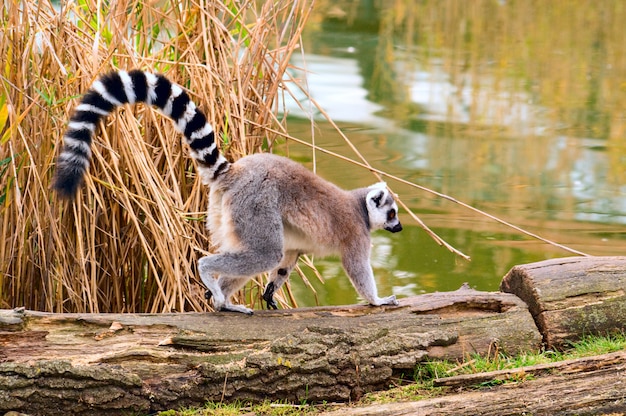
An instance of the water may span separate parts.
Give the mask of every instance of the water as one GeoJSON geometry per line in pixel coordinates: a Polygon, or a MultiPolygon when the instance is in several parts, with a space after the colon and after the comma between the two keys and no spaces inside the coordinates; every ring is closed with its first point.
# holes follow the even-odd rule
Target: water
{"type": "MultiPolygon", "coordinates": [[[[620,255],[625,252],[626,194],[625,95],[626,57],[623,51],[624,31],[618,28],[625,11],[612,2],[571,7],[567,1],[544,4],[548,11],[506,2],[424,2],[409,16],[399,0],[385,9],[372,11],[378,17],[365,26],[320,18],[304,35],[305,56],[293,57],[294,67],[307,69],[308,75],[294,68],[292,75],[307,84],[311,95],[374,167],[406,180],[446,194],[546,238],[592,255],[620,255]],[[413,37],[404,36],[411,24],[413,37]]],[[[449,243],[472,258],[470,263],[439,246],[405,214],[400,215],[406,229],[396,235],[380,231],[373,236],[372,262],[381,295],[394,293],[401,297],[428,292],[456,290],[465,281],[478,290],[497,290],[502,276],[514,265],[573,254],[528,237],[453,203],[390,179],[388,183],[420,218],[449,243]]],[[[358,300],[337,259],[314,259],[325,283],[304,267],[305,274],[317,293],[317,298],[294,273],[291,286],[299,306],[354,303],[358,300]]],[[[287,102],[289,133],[310,142],[313,134],[307,117],[313,114],[315,144],[356,160],[342,138],[302,94],[298,96],[300,103],[287,102]]],[[[347,189],[375,183],[374,175],[355,165],[317,152],[315,167],[318,174],[347,189]]],[[[277,149],[313,169],[312,151],[304,146],[291,143],[277,149]]]]}

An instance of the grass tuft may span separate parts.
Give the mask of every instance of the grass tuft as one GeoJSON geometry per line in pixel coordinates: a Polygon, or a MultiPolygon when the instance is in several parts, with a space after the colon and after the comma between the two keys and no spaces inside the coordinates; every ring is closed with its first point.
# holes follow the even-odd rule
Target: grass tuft
{"type": "Polygon", "coordinates": [[[235,416],[244,414],[251,415],[278,416],[297,416],[311,414],[311,415],[319,413],[325,406],[298,405],[286,403],[274,402],[265,402],[258,404],[236,401],[232,403],[216,403],[210,402],[203,408],[196,409],[192,408],[186,409],[165,411],[158,413],[158,416],[235,416]]]}
{"type": "MultiPolygon", "coordinates": [[[[571,343],[568,349],[562,352],[550,350],[546,350],[536,353],[524,353],[516,355],[510,355],[497,350],[487,356],[469,355],[461,362],[455,362],[443,360],[433,360],[422,363],[417,366],[414,376],[414,380],[408,383],[402,382],[396,387],[384,392],[369,394],[363,399],[364,403],[412,400],[419,400],[423,398],[441,396],[449,390],[442,387],[433,387],[433,380],[453,376],[519,368],[605,354],[618,351],[626,350],[626,332],[618,332],[602,336],[587,336],[579,341],[571,343]]],[[[478,388],[491,387],[508,382],[498,379],[474,386],[478,388]]],[[[512,381],[521,381],[532,379],[533,375],[526,375],[520,380],[513,379],[512,381]]]]}
{"type": "Polygon", "coordinates": [[[486,356],[475,354],[468,355],[464,362],[436,361],[429,361],[417,367],[415,378],[416,382],[431,382],[431,379],[466,374],[472,374],[500,370],[512,369],[573,359],[609,353],[626,349],[626,333],[618,332],[604,336],[587,336],[578,341],[570,343],[569,348],[565,351],[544,350],[538,353],[524,353],[516,355],[510,355],[500,351],[495,352],[486,356]]]}

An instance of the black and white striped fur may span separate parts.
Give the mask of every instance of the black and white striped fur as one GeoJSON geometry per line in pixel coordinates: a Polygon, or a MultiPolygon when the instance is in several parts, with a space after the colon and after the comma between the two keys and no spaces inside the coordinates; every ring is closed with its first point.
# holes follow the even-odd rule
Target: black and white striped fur
{"type": "Polygon", "coordinates": [[[58,158],[53,186],[62,196],[71,197],[75,195],[87,171],[91,155],[91,144],[98,122],[122,104],[142,102],[155,106],[159,111],[173,120],[177,128],[184,136],[203,182],[209,185],[209,207],[206,222],[219,253],[200,258],[198,271],[216,310],[252,313],[251,309],[230,303],[230,297],[255,275],[269,271],[269,282],[263,295],[269,307],[277,308],[273,295],[287,280],[300,255],[311,254],[322,256],[337,254],[341,255],[344,268],[359,295],[372,305],[396,305],[395,296],[379,297],[370,261],[371,231],[379,229],[396,232],[402,229],[397,213],[397,205],[384,183],[348,191],[342,190],[289,159],[271,154],[255,154],[244,157],[231,164],[218,152],[213,129],[183,89],[162,76],[139,71],[109,73],[94,82],[77,107],[69,122],[62,149],[58,158]]]}
{"type": "Polygon", "coordinates": [[[190,154],[197,162],[204,181],[208,183],[229,169],[230,164],[219,152],[215,142],[215,132],[203,114],[190,99],[188,94],[178,85],[169,81],[165,76],[137,70],[128,72],[122,71],[109,73],[96,80],[75,109],[63,138],[63,147],[57,161],[53,186],[58,193],[65,197],[73,197],[79,188],[88,169],[91,157],[91,145],[98,122],[109,115],[115,108],[124,104],[144,103],[156,107],[159,112],[173,120],[178,131],[183,134],[190,149],[190,154]]]}

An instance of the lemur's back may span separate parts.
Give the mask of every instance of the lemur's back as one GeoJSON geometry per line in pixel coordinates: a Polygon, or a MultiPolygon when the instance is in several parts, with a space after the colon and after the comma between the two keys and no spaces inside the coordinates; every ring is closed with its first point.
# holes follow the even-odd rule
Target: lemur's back
{"type": "Polygon", "coordinates": [[[217,191],[226,197],[224,204],[216,215],[233,215],[237,218],[246,218],[238,211],[243,207],[247,207],[251,202],[256,205],[266,207],[270,206],[281,218],[286,236],[286,243],[290,242],[288,233],[306,235],[309,247],[299,247],[303,253],[317,251],[319,255],[335,253],[340,245],[340,239],[345,233],[369,236],[367,224],[367,212],[363,207],[364,193],[346,191],[323,179],[301,165],[287,158],[270,154],[254,154],[245,157],[232,164],[229,170],[213,185],[211,203],[215,203],[217,191]],[[321,251],[316,249],[323,246],[327,249],[321,251]],[[341,234],[336,231],[343,230],[341,234]]]}

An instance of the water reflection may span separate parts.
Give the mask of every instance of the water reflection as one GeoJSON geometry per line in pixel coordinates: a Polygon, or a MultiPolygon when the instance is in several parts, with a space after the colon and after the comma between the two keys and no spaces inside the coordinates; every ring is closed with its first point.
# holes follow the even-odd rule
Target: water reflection
{"type": "MultiPolygon", "coordinates": [[[[621,2],[472,2],[438,1],[411,2],[396,0],[376,8],[373,2],[345,2],[379,16],[364,26],[357,15],[353,25],[336,10],[346,5],[340,2],[333,5],[335,13],[329,18],[323,1],[304,42],[308,56],[294,58],[294,66],[308,70],[306,81],[312,96],[344,130],[374,167],[447,194],[553,240],[594,255],[619,255],[625,253],[626,193],[626,146],[624,142],[626,97],[626,34],[621,24],[626,18],[626,11],[621,2]]],[[[468,264],[437,246],[417,227],[409,227],[397,235],[376,234],[373,261],[381,293],[412,294],[440,290],[455,290],[465,281],[482,290],[496,290],[502,275],[513,265],[568,254],[529,239],[447,202],[403,185],[390,183],[409,205],[444,238],[474,259],[468,264]]],[[[347,189],[371,183],[372,176],[358,168],[329,157],[318,156],[317,172],[347,189]]],[[[322,303],[342,303],[355,301],[354,292],[334,261],[318,262],[328,283],[317,286],[322,303]]],[[[311,108],[301,96],[299,105],[286,103],[291,116],[290,132],[306,139],[312,133],[303,119],[311,108]]],[[[318,125],[316,144],[353,156],[335,132],[314,112],[318,125]]],[[[289,145],[291,156],[306,161],[311,154],[306,148],[289,145]]],[[[294,281],[298,300],[307,298],[305,290],[294,281]]]]}

